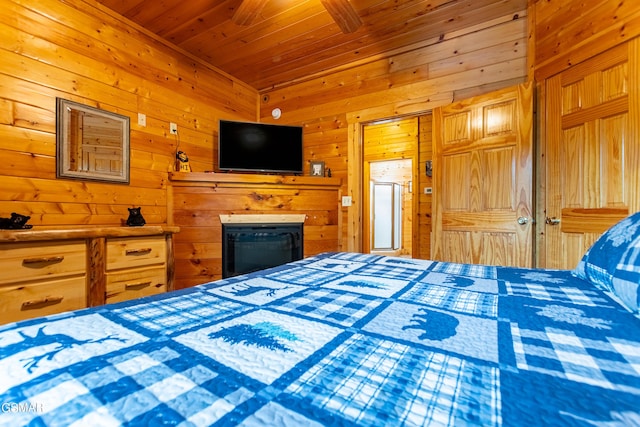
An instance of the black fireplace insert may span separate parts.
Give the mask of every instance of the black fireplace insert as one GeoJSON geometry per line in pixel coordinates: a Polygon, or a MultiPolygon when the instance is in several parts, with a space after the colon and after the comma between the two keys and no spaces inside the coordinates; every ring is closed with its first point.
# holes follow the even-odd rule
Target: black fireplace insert
{"type": "Polygon", "coordinates": [[[222,224],[222,277],[226,278],[272,267],[301,259],[303,255],[303,223],[272,224],[222,224]]]}

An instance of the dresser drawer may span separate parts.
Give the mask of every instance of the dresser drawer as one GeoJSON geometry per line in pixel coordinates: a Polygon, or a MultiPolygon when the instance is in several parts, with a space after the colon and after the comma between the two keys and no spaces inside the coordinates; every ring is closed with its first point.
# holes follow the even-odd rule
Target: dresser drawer
{"type": "Polygon", "coordinates": [[[166,292],[167,288],[167,276],[165,266],[128,270],[121,272],[107,273],[106,294],[106,303],[111,303],[118,302],[155,294],[166,292]]]}
{"type": "Polygon", "coordinates": [[[152,236],[154,237],[136,238],[119,238],[107,240],[107,271],[110,271],[125,268],[136,267],[157,264],[164,264],[166,261],[166,242],[164,236],[152,236]]]}
{"type": "Polygon", "coordinates": [[[35,245],[31,243],[14,243],[0,245],[0,284],[4,284],[53,278],[86,272],[87,262],[86,242],[82,241],[68,241],[60,243],[43,243],[35,245]]]}
{"type": "Polygon", "coordinates": [[[0,323],[5,323],[27,319],[86,307],[86,277],[83,275],[74,277],[19,285],[12,285],[0,286],[0,323]]]}

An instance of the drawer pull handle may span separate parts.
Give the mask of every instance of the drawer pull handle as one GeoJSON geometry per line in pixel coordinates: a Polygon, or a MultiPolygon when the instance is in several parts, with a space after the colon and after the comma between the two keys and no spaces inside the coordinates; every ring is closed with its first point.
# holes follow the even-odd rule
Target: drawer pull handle
{"type": "Polygon", "coordinates": [[[126,290],[135,289],[139,289],[150,286],[153,283],[150,281],[145,281],[147,282],[129,283],[125,284],[125,288],[126,290]]]}
{"type": "Polygon", "coordinates": [[[56,304],[61,302],[65,298],[62,296],[49,296],[39,299],[26,301],[22,303],[22,310],[25,310],[37,308],[47,305],[51,305],[56,304]]]}
{"type": "Polygon", "coordinates": [[[142,248],[138,249],[127,249],[125,252],[126,255],[137,255],[150,253],[152,250],[152,248],[142,248]]]}
{"type": "Polygon", "coordinates": [[[35,264],[50,263],[48,264],[61,262],[64,260],[64,256],[54,256],[50,257],[32,258],[23,259],[23,264],[35,264]]]}

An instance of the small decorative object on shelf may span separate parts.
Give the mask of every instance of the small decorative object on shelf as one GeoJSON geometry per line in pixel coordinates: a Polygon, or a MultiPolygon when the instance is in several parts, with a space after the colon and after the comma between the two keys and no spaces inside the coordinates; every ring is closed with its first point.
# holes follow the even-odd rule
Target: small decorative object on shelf
{"type": "Polygon", "coordinates": [[[176,154],[176,171],[181,172],[191,172],[191,168],[190,166],[188,157],[186,153],[182,151],[177,151],[176,154]]]}
{"type": "Polygon", "coordinates": [[[330,168],[327,168],[326,171],[326,176],[328,177],[332,177],[332,173],[330,168]]]}
{"type": "Polygon", "coordinates": [[[26,224],[30,218],[30,216],[28,216],[13,212],[9,218],[0,218],[0,229],[31,229],[33,225],[28,225],[26,224]]]}
{"type": "Polygon", "coordinates": [[[325,175],[325,165],[324,161],[311,161],[310,164],[310,175],[313,176],[324,177],[325,175]]]}
{"type": "Polygon", "coordinates": [[[129,214],[129,216],[126,222],[127,226],[143,226],[147,223],[141,213],[141,207],[136,207],[138,208],[128,208],[129,214]]]}

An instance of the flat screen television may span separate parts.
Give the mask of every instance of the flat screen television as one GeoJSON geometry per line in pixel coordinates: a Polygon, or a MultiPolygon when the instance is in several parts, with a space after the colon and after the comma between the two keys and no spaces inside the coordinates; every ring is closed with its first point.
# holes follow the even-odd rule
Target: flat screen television
{"type": "Polygon", "coordinates": [[[302,127],[296,126],[279,125],[223,120],[219,120],[218,147],[218,171],[228,171],[293,174],[303,174],[303,135],[302,127]]]}

